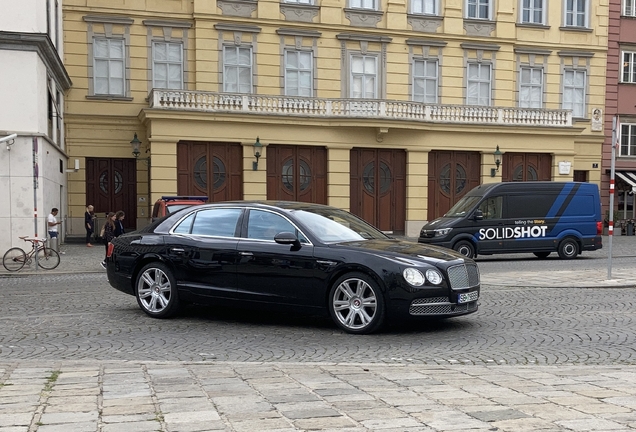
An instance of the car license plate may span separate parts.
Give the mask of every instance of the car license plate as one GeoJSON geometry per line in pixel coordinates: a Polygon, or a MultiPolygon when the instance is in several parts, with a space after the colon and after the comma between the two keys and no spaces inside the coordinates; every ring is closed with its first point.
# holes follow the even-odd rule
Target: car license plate
{"type": "Polygon", "coordinates": [[[464,303],[475,301],[477,300],[479,296],[479,292],[478,291],[474,291],[472,292],[459,294],[457,303],[459,304],[464,303]]]}

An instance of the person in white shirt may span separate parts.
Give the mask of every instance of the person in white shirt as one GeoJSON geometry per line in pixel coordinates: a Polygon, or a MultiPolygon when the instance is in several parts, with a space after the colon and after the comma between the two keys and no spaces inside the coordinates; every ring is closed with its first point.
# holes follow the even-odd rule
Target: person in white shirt
{"type": "Polygon", "coordinates": [[[52,208],[51,212],[47,218],[47,228],[50,239],[58,238],[58,226],[63,222],[57,221],[56,216],[59,211],[57,208],[52,208]]]}

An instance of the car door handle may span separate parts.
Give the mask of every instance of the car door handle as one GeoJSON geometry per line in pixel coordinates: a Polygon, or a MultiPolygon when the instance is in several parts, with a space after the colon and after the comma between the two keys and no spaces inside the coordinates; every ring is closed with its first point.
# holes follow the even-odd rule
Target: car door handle
{"type": "Polygon", "coordinates": [[[333,266],[337,264],[337,263],[333,261],[323,260],[317,260],[317,263],[320,264],[329,266],[333,266]]]}
{"type": "Polygon", "coordinates": [[[185,253],[185,250],[182,248],[174,248],[174,247],[170,249],[171,251],[172,252],[176,254],[181,254],[185,253]]]}
{"type": "Polygon", "coordinates": [[[253,256],[253,253],[249,252],[241,251],[243,252],[239,252],[239,255],[244,256],[253,256]]]}

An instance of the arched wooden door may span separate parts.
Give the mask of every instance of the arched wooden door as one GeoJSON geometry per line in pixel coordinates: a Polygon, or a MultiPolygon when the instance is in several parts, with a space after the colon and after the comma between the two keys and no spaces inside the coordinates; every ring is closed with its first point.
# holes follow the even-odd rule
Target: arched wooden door
{"type": "Polygon", "coordinates": [[[406,215],[406,153],[402,150],[370,149],[366,148],[353,148],[350,153],[350,208],[352,212],[383,231],[398,234],[404,234],[406,215]]]}
{"type": "Polygon", "coordinates": [[[214,202],[243,199],[242,160],[242,148],[240,144],[234,143],[200,142],[188,142],[182,141],[177,144],[177,195],[208,196],[208,202],[214,202]]]}
{"type": "Polygon", "coordinates": [[[327,160],[327,152],[325,147],[280,145],[270,144],[267,148],[267,198],[273,200],[284,200],[323,204],[327,204],[327,185],[326,180],[327,160]]]}
{"type": "Polygon", "coordinates": [[[455,203],[469,191],[480,184],[480,171],[481,157],[479,152],[430,151],[429,156],[428,201],[428,221],[433,220],[444,215],[455,203]]]}
{"type": "Polygon", "coordinates": [[[507,152],[503,154],[502,165],[502,181],[506,182],[519,181],[552,181],[552,157],[550,154],[538,153],[511,153],[507,152]]]}
{"type": "Polygon", "coordinates": [[[136,205],[137,201],[136,168],[136,163],[141,163],[134,159],[116,158],[86,158],[86,191],[87,205],[92,204],[101,224],[104,219],[105,213],[123,210],[127,216],[123,221],[125,229],[136,229],[136,205]]]}

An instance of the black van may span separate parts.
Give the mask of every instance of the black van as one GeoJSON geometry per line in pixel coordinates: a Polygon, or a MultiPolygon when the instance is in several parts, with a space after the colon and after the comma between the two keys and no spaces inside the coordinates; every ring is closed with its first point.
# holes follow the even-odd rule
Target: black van
{"type": "Polygon", "coordinates": [[[531,252],[540,258],[545,258],[552,252],[557,252],[562,259],[573,259],[581,252],[602,248],[602,227],[600,198],[598,186],[590,183],[572,182],[508,182],[482,185],[476,187],[459,200],[445,215],[426,224],[421,230],[418,242],[434,244],[453,249],[472,259],[479,254],[487,255],[501,253],[531,252]]]}

